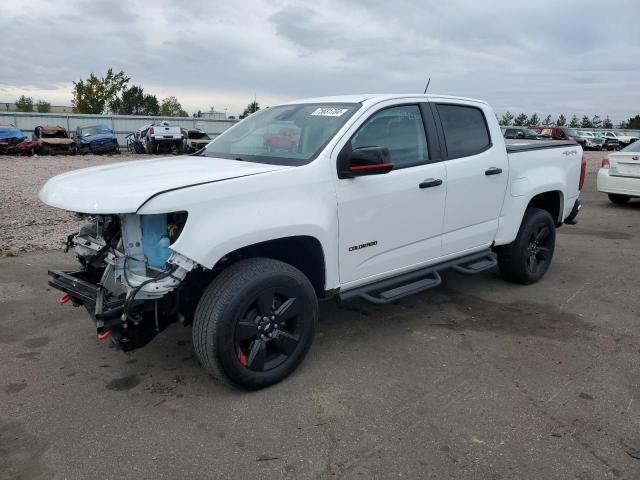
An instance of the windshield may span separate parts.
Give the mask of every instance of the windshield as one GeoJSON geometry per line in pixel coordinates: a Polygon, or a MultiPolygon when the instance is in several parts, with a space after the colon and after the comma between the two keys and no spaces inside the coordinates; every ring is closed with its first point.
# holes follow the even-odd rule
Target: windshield
{"type": "Polygon", "coordinates": [[[572,129],[566,129],[565,131],[567,135],[574,137],[580,136],[579,135],[576,130],[572,129]]]}
{"type": "Polygon", "coordinates": [[[594,135],[590,132],[582,131],[578,131],[579,135],[585,137],[593,137],[594,135]]]}
{"type": "Polygon", "coordinates": [[[627,152],[640,152],[640,141],[635,141],[635,142],[624,148],[620,151],[627,152]]]}
{"type": "Polygon", "coordinates": [[[302,104],[277,106],[258,111],[220,135],[208,145],[201,155],[213,157],[245,160],[253,162],[297,166],[307,164],[316,157],[342,125],[347,121],[360,106],[360,104],[328,104],[302,104]]]}
{"type": "Polygon", "coordinates": [[[210,140],[210,137],[206,133],[199,131],[195,130],[192,130],[188,131],[188,138],[191,139],[195,139],[210,140]]]}
{"type": "Polygon", "coordinates": [[[93,126],[85,127],[81,129],[81,136],[86,137],[94,135],[104,134],[108,134],[113,133],[111,129],[105,125],[99,125],[93,126]]]}
{"type": "Polygon", "coordinates": [[[46,129],[42,129],[41,132],[41,138],[68,138],[66,131],[62,130],[63,129],[58,130],[46,129]]]}

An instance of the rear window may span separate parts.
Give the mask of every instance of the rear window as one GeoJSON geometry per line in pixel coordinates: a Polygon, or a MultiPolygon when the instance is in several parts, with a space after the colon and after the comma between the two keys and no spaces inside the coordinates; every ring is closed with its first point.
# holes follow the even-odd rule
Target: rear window
{"type": "Polygon", "coordinates": [[[478,154],[491,146],[491,141],[486,121],[483,113],[479,108],[458,105],[438,104],[437,108],[441,121],[444,132],[446,145],[448,154],[448,158],[456,158],[478,154]]]}
{"type": "Polygon", "coordinates": [[[199,131],[194,130],[190,130],[189,132],[188,130],[188,138],[191,139],[201,139],[210,140],[210,138],[206,133],[199,131]]]}

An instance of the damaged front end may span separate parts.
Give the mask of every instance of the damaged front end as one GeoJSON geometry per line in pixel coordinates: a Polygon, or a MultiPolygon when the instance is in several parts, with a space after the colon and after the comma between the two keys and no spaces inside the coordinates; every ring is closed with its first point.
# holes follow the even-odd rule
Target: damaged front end
{"type": "Polygon", "coordinates": [[[74,305],[85,307],[95,322],[99,339],[110,338],[111,342],[126,351],[143,346],[168,325],[175,321],[187,322],[191,319],[195,302],[189,297],[197,293],[197,288],[189,287],[189,278],[197,277],[203,271],[196,263],[171,249],[171,245],[178,239],[186,222],[187,212],[177,212],[168,214],[146,215],[129,214],[82,216],[86,221],[77,234],[70,235],[67,241],[67,250],[73,248],[82,266],[78,271],[49,270],[49,285],[64,292],[61,303],[72,301],[74,305]]]}

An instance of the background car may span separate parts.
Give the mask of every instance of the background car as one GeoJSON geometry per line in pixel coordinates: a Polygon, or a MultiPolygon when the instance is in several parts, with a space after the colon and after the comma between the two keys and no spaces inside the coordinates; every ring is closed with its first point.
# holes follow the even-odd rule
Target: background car
{"type": "Polygon", "coordinates": [[[83,154],[92,153],[96,154],[103,153],[120,153],[120,149],[115,132],[108,126],[104,124],[83,126],[77,128],[75,132],[74,142],[78,153],[83,154]]]}
{"type": "Polygon", "coordinates": [[[627,135],[612,131],[607,131],[602,133],[603,138],[610,139],[614,139],[618,141],[621,148],[623,148],[637,141],[639,138],[635,136],[627,135]]]}
{"type": "Polygon", "coordinates": [[[20,130],[12,125],[0,125],[0,154],[8,154],[15,153],[15,149],[16,145],[28,137],[20,130]]]}
{"type": "Polygon", "coordinates": [[[159,121],[161,122],[153,123],[142,127],[138,130],[137,139],[144,145],[146,154],[167,153],[172,153],[180,155],[184,152],[184,137],[181,127],[177,126],[173,126],[167,121],[159,121]]]}
{"type": "Polygon", "coordinates": [[[200,129],[188,129],[182,128],[182,134],[183,132],[185,146],[184,149],[186,153],[192,153],[197,151],[203,148],[210,143],[212,139],[210,138],[208,134],[204,132],[200,129]]]}
{"type": "Polygon", "coordinates": [[[541,134],[545,135],[549,135],[552,140],[573,140],[585,149],[585,141],[579,134],[576,130],[568,127],[534,126],[530,126],[529,128],[541,134]]]}
{"type": "Polygon", "coordinates": [[[597,190],[608,194],[609,199],[616,204],[625,204],[632,198],[640,198],[640,140],[617,152],[609,154],[608,157],[602,160],[602,164],[597,177],[597,190]]]}
{"type": "Polygon", "coordinates": [[[606,141],[601,137],[596,136],[593,132],[579,130],[578,133],[581,138],[585,140],[584,149],[586,150],[590,149],[595,150],[605,150],[607,147],[606,141]]]}
{"type": "Polygon", "coordinates": [[[32,140],[36,142],[35,153],[46,155],[65,154],[71,154],[75,153],[75,144],[64,127],[58,125],[54,126],[50,125],[36,126],[32,135],[32,140]]]}
{"type": "Polygon", "coordinates": [[[546,140],[550,139],[550,135],[545,135],[539,132],[532,130],[527,127],[513,126],[506,127],[502,127],[502,132],[505,139],[518,139],[541,140],[546,140]]]}
{"type": "Polygon", "coordinates": [[[601,131],[595,131],[591,132],[598,138],[600,138],[604,141],[604,145],[606,150],[619,150],[620,148],[620,144],[617,138],[613,137],[611,138],[605,137],[601,131]]]}

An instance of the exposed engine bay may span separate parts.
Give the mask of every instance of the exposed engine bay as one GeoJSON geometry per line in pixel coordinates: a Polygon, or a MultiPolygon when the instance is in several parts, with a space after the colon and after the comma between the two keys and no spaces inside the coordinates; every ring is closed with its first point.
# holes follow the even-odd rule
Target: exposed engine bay
{"type": "Polygon", "coordinates": [[[176,320],[186,324],[191,319],[195,302],[189,300],[190,295],[199,295],[198,282],[187,281],[187,277],[196,278],[204,272],[195,262],[172,250],[171,245],[178,239],[187,220],[187,212],[176,212],[165,214],[143,215],[130,214],[116,215],[80,215],[85,222],[78,233],[70,235],[67,240],[67,251],[73,248],[82,267],[78,272],[50,271],[49,285],[66,292],[60,303],[72,301],[74,305],[85,307],[95,322],[99,339],[110,338],[113,344],[126,351],[143,346],[165,327],[176,320]],[[185,288],[195,282],[195,288],[189,288],[185,288]]]}

